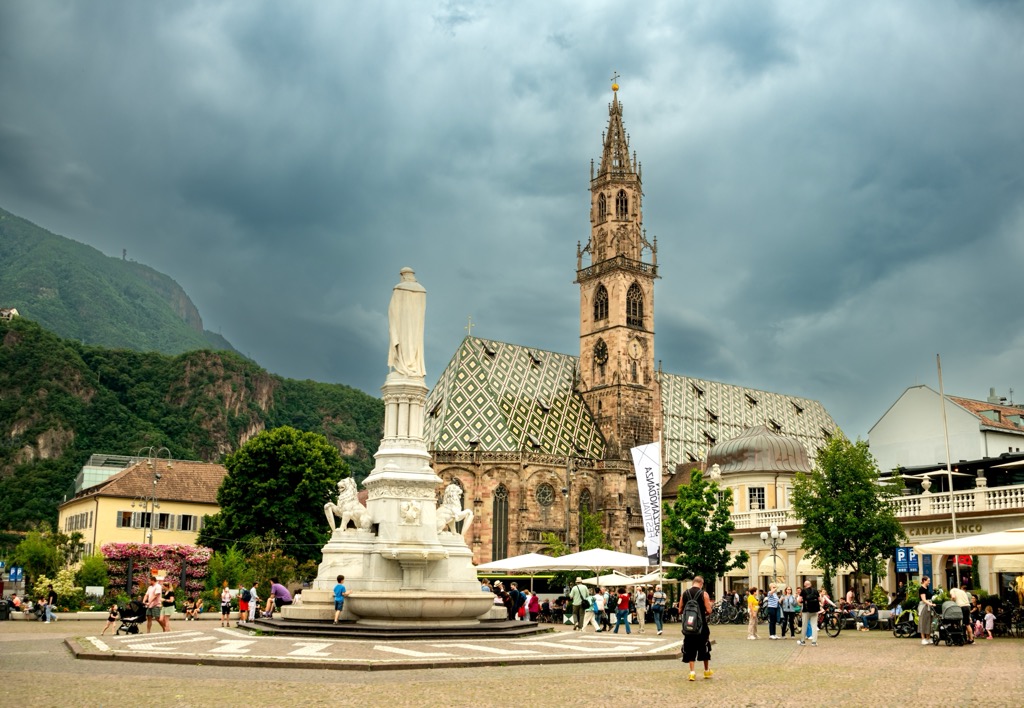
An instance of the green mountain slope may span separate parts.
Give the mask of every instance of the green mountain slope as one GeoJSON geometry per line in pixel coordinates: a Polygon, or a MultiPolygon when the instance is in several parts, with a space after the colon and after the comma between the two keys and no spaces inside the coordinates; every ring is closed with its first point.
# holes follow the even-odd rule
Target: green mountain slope
{"type": "Polygon", "coordinates": [[[18,318],[0,324],[0,529],[22,529],[39,520],[56,521],[56,505],[68,494],[78,471],[92,453],[134,455],[143,447],[166,446],[174,458],[216,461],[260,431],[283,425],[324,434],[340,451],[358,480],[370,472],[383,424],[383,402],[348,386],[284,379],[231,352],[195,351],[172,356],[156,353],[96,347],[61,338],[26,318],[18,318]]]}
{"type": "Polygon", "coordinates": [[[198,310],[181,287],[173,279],[143,264],[110,257],[91,247],[49,232],[24,219],[0,209],[0,307],[14,307],[24,316],[67,338],[102,346],[175,354],[198,349],[234,349],[219,335],[204,331],[198,310]]]}

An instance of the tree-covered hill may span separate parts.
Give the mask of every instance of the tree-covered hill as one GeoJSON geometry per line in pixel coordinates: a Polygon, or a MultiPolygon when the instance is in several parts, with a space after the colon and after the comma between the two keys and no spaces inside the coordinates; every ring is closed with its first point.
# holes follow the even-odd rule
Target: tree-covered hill
{"type": "Polygon", "coordinates": [[[63,337],[94,345],[175,354],[198,349],[234,349],[221,335],[204,330],[199,311],[178,283],[168,276],[138,262],[110,257],[89,246],[52,233],[0,208],[0,308],[17,308],[20,313],[63,337]]]}
{"type": "Polygon", "coordinates": [[[0,529],[20,530],[39,520],[56,521],[56,506],[71,489],[75,476],[92,453],[134,455],[143,447],[166,446],[175,458],[216,461],[262,430],[288,425],[304,431],[323,433],[340,451],[358,480],[366,476],[372,468],[383,425],[383,402],[348,386],[286,379],[269,373],[247,359],[231,352],[202,350],[173,355],[89,346],[56,335],[25,317],[0,323],[0,529]]]}

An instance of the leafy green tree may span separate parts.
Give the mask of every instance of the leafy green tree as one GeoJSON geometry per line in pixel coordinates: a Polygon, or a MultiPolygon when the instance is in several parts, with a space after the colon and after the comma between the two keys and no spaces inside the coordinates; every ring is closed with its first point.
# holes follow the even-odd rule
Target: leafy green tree
{"type": "Polygon", "coordinates": [[[580,508],[579,513],[579,549],[580,551],[604,547],[606,543],[606,535],[601,525],[601,518],[599,514],[590,512],[585,508],[580,508]]]}
{"type": "Polygon", "coordinates": [[[323,505],[337,495],[337,482],[348,475],[348,466],[324,435],[299,431],[290,427],[282,427],[256,435],[237,451],[227,456],[224,462],[228,472],[218,492],[219,513],[206,518],[197,542],[222,551],[233,543],[243,542],[271,531],[278,535],[289,554],[300,562],[318,557],[330,534],[323,512],[323,505]]]}
{"type": "Polygon", "coordinates": [[[853,442],[841,435],[835,435],[818,454],[815,467],[809,475],[799,473],[795,476],[792,498],[793,511],[802,519],[802,548],[813,557],[814,565],[824,571],[826,576],[833,577],[838,569],[847,566],[852,568],[857,579],[863,574],[880,575],[883,569],[883,563],[894,555],[896,548],[906,537],[895,513],[894,499],[899,492],[901,483],[879,485],[879,470],[865,440],[853,442]]]}
{"type": "Polygon", "coordinates": [[[733,555],[727,548],[735,526],[731,518],[732,490],[720,487],[716,482],[706,479],[698,468],[691,471],[690,483],[679,487],[676,502],[672,506],[665,505],[663,532],[665,551],[669,554],[675,554],[674,562],[680,565],[668,575],[675,578],[686,578],[700,575],[704,577],[707,587],[714,587],[714,579],[733,569],[745,565],[750,557],[744,550],[733,555]]]}
{"type": "Polygon", "coordinates": [[[14,562],[24,568],[26,584],[30,584],[40,576],[54,577],[62,565],[63,556],[58,546],[55,533],[38,529],[30,531],[16,548],[14,554],[14,562]]]}
{"type": "Polygon", "coordinates": [[[208,565],[207,588],[219,588],[224,580],[228,581],[230,587],[234,588],[238,587],[240,582],[244,581],[249,571],[249,567],[244,553],[238,549],[236,544],[232,544],[222,551],[215,551],[211,557],[208,565]]]}
{"type": "Polygon", "coordinates": [[[109,581],[106,560],[102,554],[98,553],[84,558],[76,576],[76,581],[77,585],[82,587],[95,586],[106,588],[109,581]]]}

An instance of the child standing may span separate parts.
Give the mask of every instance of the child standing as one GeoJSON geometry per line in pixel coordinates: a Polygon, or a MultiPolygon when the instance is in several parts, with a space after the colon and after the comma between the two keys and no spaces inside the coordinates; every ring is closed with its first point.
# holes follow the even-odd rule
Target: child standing
{"type": "Polygon", "coordinates": [[[748,618],[748,639],[753,640],[758,639],[757,632],[758,613],[760,604],[757,597],[757,588],[751,587],[748,592],[748,600],[747,598],[749,620],[748,618]]]}
{"type": "Polygon", "coordinates": [[[348,593],[347,589],[343,583],[344,579],[344,575],[337,575],[337,583],[333,589],[335,610],[333,623],[338,625],[340,616],[343,610],[344,600],[348,593]]]}
{"type": "Polygon", "coordinates": [[[111,605],[108,616],[107,623],[101,633],[102,636],[109,628],[113,627],[119,616],[119,609],[117,603],[111,605]]]}
{"type": "Polygon", "coordinates": [[[986,606],[985,610],[986,612],[984,619],[985,627],[988,641],[989,640],[993,639],[993,634],[995,619],[992,606],[986,606]]]}

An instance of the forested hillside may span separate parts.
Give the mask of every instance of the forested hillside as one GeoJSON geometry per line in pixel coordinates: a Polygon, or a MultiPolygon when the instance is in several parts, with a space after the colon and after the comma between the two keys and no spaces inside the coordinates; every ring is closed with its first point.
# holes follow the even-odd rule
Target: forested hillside
{"type": "Polygon", "coordinates": [[[204,330],[199,312],[181,286],[168,276],[140,263],[107,256],[94,248],[50,232],[0,208],[0,307],[18,309],[20,313],[63,337],[94,345],[175,354],[198,349],[234,349],[221,335],[204,330]]]}
{"type": "Polygon", "coordinates": [[[231,352],[195,351],[173,356],[91,346],[61,338],[25,317],[9,322],[0,322],[0,529],[19,530],[38,520],[56,521],[56,506],[71,489],[75,475],[92,453],[134,455],[143,447],[166,446],[175,458],[216,461],[260,431],[284,425],[325,434],[346,459],[358,480],[370,472],[383,425],[383,402],[348,386],[286,379],[271,374],[245,358],[231,352]]]}

